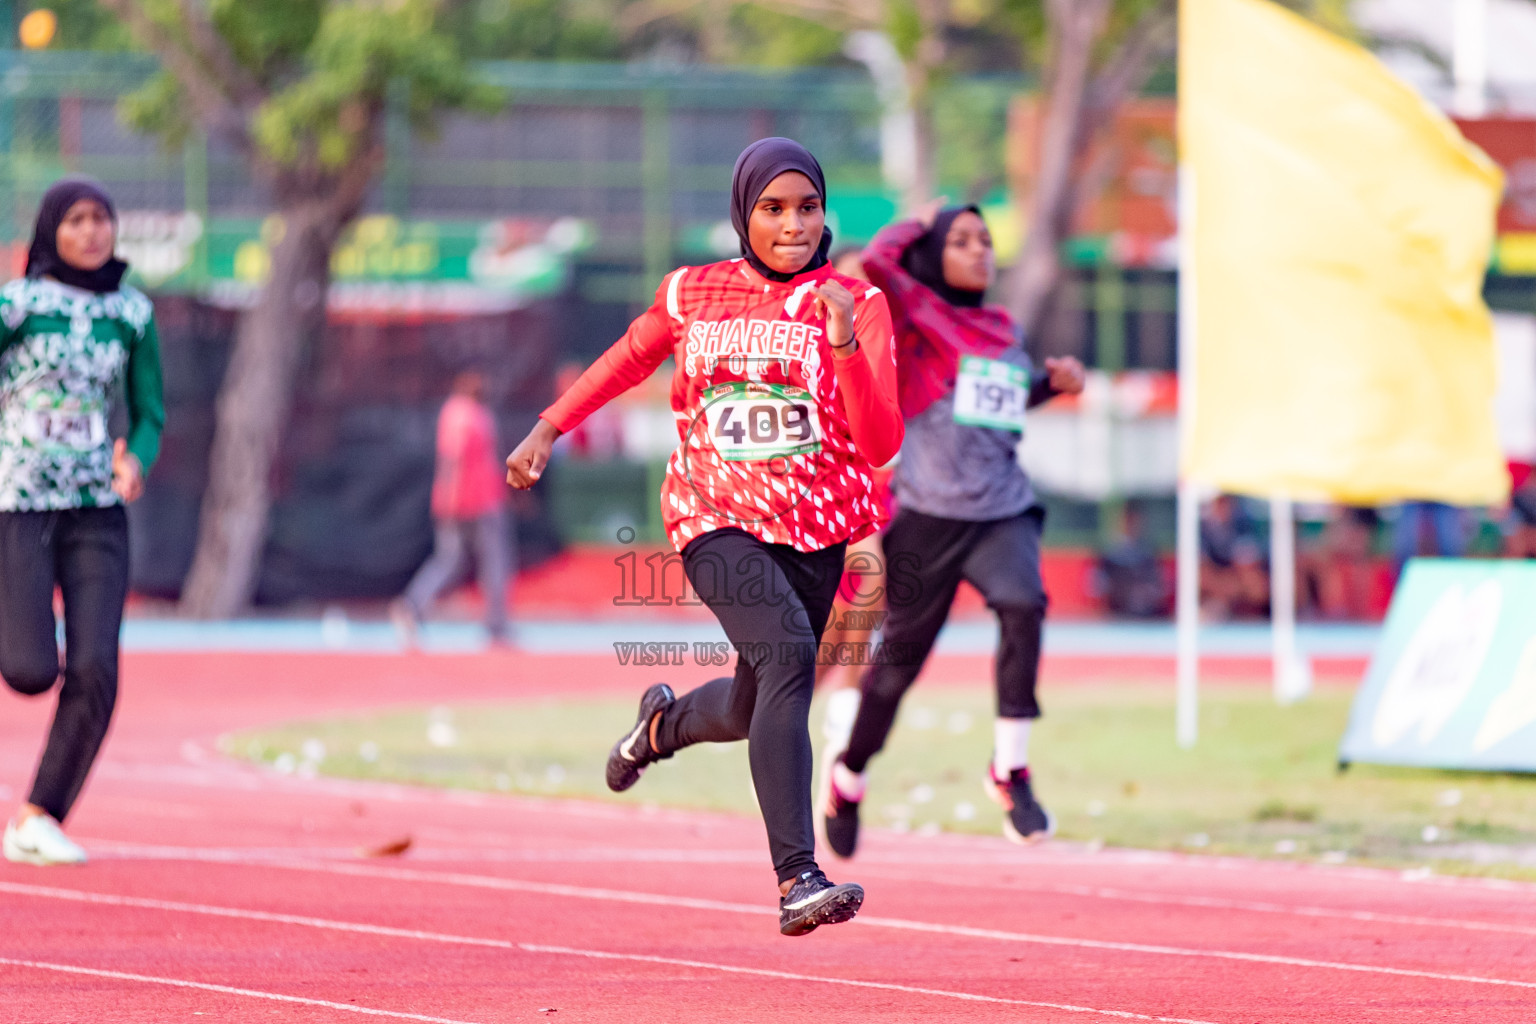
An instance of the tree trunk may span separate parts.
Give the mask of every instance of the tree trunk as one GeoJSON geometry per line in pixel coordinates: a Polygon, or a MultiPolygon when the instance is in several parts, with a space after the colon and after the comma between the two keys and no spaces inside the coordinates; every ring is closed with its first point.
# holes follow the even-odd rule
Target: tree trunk
{"type": "Polygon", "coordinates": [[[914,144],[914,160],[911,179],[903,198],[907,215],[937,194],[936,156],[937,146],[930,75],[926,69],[911,69],[909,74],[914,144]]]}
{"type": "Polygon", "coordinates": [[[244,609],[254,593],[269,525],[271,466],[288,424],[302,353],[324,330],[332,251],[343,229],[355,218],[384,159],[377,132],[382,103],[374,103],[362,112],[361,144],[356,156],[340,171],[330,175],[313,170],[294,170],[278,175],[276,194],[284,231],[273,248],[269,275],[255,306],[241,318],[231,359],[218,399],[208,485],[201,511],[197,548],[181,597],[181,612],[197,618],[229,618],[244,609]]]}
{"type": "Polygon", "coordinates": [[[1044,119],[1036,155],[1038,165],[1025,246],[1003,285],[1008,306],[1028,334],[1036,331],[1062,279],[1060,251],[1078,206],[1094,197],[1104,182],[1080,165],[1095,142],[1112,124],[1121,104],[1140,87],[1171,39],[1176,9],[1175,0],[1163,0],[1146,11],[1122,39],[1095,79],[1092,69],[1092,55],[1106,26],[1110,0],[1051,0],[1048,10],[1052,40],[1052,64],[1047,75],[1044,119]]]}
{"type": "Polygon", "coordinates": [[[1033,334],[1061,278],[1060,248],[1069,227],[1074,193],[1072,177],[1081,148],[1083,116],[1088,97],[1093,48],[1104,27],[1109,0],[1049,0],[1048,13],[1052,38],[1051,58],[1035,180],[1024,248],[1004,281],[1004,295],[1009,309],[1026,334],[1033,334]]]}
{"type": "Polygon", "coordinates": [[[198,618],[228,618],[246,607],[253,595],[267,534],[272,463],[289,422],[299,365],[307,344],[318,336],[324,325],[329,262],[340,227],[321,205],[310,203],[280,206],[284,233],[272,251],[269,278],[254,307],[241,317],[230,362],[218,399],[208,487],[202,504],[199,537],[192,567],[182,591],[181,610],[198,618]]]}
{"type": "Polygon", "coordinates": [[[922,34],[912,55],[903,62],[913,120],[914,160],[911,180],[904,197],[907,214],[936,196],[939,188],[937,165],[938,144],[934,106],[934,84],[945,57],[944,28],[948,19],[947,6],[937,0],[919,0],[917,11],[922,27],[922,34]]]}

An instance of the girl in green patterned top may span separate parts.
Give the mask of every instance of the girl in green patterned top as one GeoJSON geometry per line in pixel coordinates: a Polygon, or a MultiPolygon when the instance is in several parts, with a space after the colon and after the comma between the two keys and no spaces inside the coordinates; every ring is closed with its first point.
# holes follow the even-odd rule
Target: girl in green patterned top
{"type": "Polygon", "coordinates": [[[17,693],[40,695],[53,687],[61,672],[52,597],[57,586],[63,598],[65,654],[57,710],[30,795],[7,825],[1,844],[6,859],[42,865],[83,862],[87,856],[60,828],[91,768],[108,728],[117,693],[118,640],[128,581],[128,538],[124,503],[138,499],[158,450],[164,420],[160,363],[152,306],[144,294],[120,284],[128,266],[114,257],[117,221],[111,200],[97,183],[67,178],[53,185],[42,198],[25,277],[0,288],[0,675],[17,693]],[[127,403],[128,435],[114,442],[108,432],[109,404],[120,387],[127,403]]]}

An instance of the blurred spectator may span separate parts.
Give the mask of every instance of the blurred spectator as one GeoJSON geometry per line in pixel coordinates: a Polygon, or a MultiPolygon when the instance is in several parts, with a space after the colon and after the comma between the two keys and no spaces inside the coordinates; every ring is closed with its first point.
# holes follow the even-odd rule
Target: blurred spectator
{"type": "Polygon", "coordinates": [[[1127,504],[1122,519],[1121,536],[1100,555],[1094,572],[1093,589],[1110,613],[1119,616],[1146,618],[1166,616],[1171,610],[1172,589],[1157,552],[1145,537],[1143,517],[1137,506],[1127,504]]]}
{"type": "Polygon", "coordinates": [[[1380,520],[1375,508],[1336,506],[1331,510],[1328,521],[1317,543],[1299,556],[1300,602],[1319,618],[1338,620],[1363,620],[1375,616],[1377,599],[1376,568],[1372,558],[1374,543],[1380,520]]]}
{"type": "Polygon", "coordinates": [[[1504,551],[1506,557],[1531,559],[1536,558],[1536,482],[1529,482],[1512,493],[1509,514],[1506,524],[1504,551]]]}
{"type": "Polygon", "coordinates": [[[1200,530],[1202,615],[1209,620],[1268,615],[1269,598],[1268,568],[1263,540],[1255,522],[1238,497],[1218,494],[1202,511],[1200,530]]]}
{"type": "Polygon", "coordinates": [[[407,644],[414,645],[420,621],[441,593],[461,580],[467,555],[473,558],[485,605],[485,623],[495,643],[507,640],[506,601],[510,565],[515,557],[506,523],[505,478],[492,411],[485,405],[485,379],[478,371],[459,373],[438,420],[436,471],[432,493],[434,549],[390,611],[407,644]]]}
{"type": "Polygon", "coordinates": [[[1393,529],[1392,546],[1395,572],[1400,574],[1405,563],[1411,558],[1423,555],[1452,558],[1465,556],[1469,540],[1469,520],[1464,508],[1436,502],[1407,502],[1398,507],[1397,518],[1393,529]]]}

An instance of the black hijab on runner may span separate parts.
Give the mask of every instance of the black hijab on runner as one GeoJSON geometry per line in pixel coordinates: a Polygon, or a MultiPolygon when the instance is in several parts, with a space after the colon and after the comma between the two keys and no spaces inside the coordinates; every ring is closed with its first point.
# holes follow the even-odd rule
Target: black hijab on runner
{"type": "Polygon", "coordinates": [[[90,199],[100,203],[115,223],[116,213],[111,199],[98,183],[85,178],[64,178],[48,188],[42,199],[29,252],[25,275],[32,280],[48,276],[68,285],[101,294],[117,291],[129,266],[114,256],[101,267],[93,271],[80,270],[65,262],[57,251],[57,232],[67,212],[79,200],[90,199]]]}
{"type": "Polygon", "coordinates": [[[826,203],[826,187],[823,171],[814,156],[796,141],[780,137],[769,137],[750,144],[738,157],[733,171],[731,213],[732,223],[739,238],[742,255],[751,266],[767,279],[780,282],[788,281],[798,274],[817,269],[828,262],[827,255],[832,243],[832,232],[824,227],[819,245],[807,264],[794,274],[785,274],[770,269],[752,250],[749,239],[748,223],[752,209],[766,187],[777,175],[790,171],[796,171],[806,176],[826,203]]]}
{"type": "Polygon", "coordinates": [[[980,217],[982,212],[976,205],[944,207],[936,216],[931,227],[905,250],[900,262],[914,278],[931,289],[945,301],[954,306],[978,308],[983,304],[985,292],[959,289],[947,284],[943,271],[943,256],[949,231],[955,219],[962,213],[969,211],[980,217]]]}

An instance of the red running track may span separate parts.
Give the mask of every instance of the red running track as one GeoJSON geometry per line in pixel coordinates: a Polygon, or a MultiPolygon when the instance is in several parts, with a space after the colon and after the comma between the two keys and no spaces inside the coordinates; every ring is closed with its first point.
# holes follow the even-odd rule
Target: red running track
{"type": "MultiPolygon", "coordinates": [[[[141,654],[128,657],[118,727],[70,828],[95,854],[84,869],[40,869],[0,863],[0,1021],[310,1021],[593,1022],[838,1021],[1106,1021],[1295,1022],[1475,1021],[1485,1024],[1536,1020],[1536,887],[1402,876],[1374,870],[1083,849],[1063,842],[1024,850],[996,838],[872,833],[857,864],[833,870],[867,886],[866,910],[853,922],[794,940],[779,936],[761,823],[751,819],[572,801],[504,797],[282,776],[223,760],[211,751],[219,732],[286,718],[387,705],[543,695],[611,687],[634,693],[651,670],[619,670],[606,657],[437,657],[141,654]],[[366,859],[355,852],[410,833],[417,844],[401,859],[366,859]]],[[[24,792],[49,707],[12,699],[0,717],[0,778],[13,802],[24,792]]]]}

